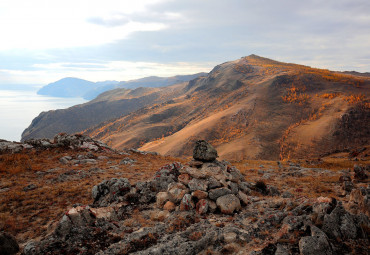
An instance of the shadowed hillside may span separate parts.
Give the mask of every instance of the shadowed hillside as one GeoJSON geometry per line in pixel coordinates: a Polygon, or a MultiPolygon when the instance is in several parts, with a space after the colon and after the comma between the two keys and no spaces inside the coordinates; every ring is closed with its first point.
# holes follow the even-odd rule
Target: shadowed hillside
{"type": "Polygon", "coordinates": [[[164,88],[138,88],[133,90],[127,89],[115,89],[101,94],[95,99],[87,103],[71,107],[66,109],[54,110],[42,113],[32,121],[31,125],[22,133],[22,141],[33,138],[52,138],[56,133],[65,132],[74,133],[79,132],[105,121],[122,116],[146,106],[167,101],[175,97],[179,96],[182,90],[180,88],[187,84],[180,84],[164,88]]]}
{"type": "Polygon", "coordinates": [[[165,155],[182,156],[191,154],[191,145],[195,140],[204,139],[215,145],[221,158],[235,159],[252,158],[283,159],[301,157],[316,157],[329,151],[353,148],[369,144],[370,136],[367,126],[370,122],[369,93],[370,82],[369,78],[313,68],[301,65],[282,63],[254,55],[250,56],[216,66],[208,76],[195,79],[182,88],[184,92],[168,101],[147,106],[124,116],[100,124],[84,132],[89,135],[101,140],[116,148],[138,147],[142,150],[155,151],[165,155]]]}

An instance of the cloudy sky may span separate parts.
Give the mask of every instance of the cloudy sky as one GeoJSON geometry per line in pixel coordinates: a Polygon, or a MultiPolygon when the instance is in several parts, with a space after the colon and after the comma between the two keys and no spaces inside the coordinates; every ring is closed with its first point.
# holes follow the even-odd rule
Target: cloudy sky
{"type": "Polygon", "coordinates": [[[126,80],[153,75],[164,76],[209,71],[217,64],[244,56],[254,54],[282,61],[291,62],[335,70],[353,70],[370,73],[370,0],[364,0],[182,0],[28,0],[0,1],[0,84],[46,84],[65,77],[77,77],[93,81],[112,80],[126,80]]]}

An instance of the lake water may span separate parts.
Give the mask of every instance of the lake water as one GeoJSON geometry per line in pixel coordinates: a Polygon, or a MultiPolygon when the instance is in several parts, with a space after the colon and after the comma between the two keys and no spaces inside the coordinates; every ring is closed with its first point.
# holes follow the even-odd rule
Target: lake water
{"type": "Polygon", "coordinates": [[[32,120],[36,117],[43,111],[68,108],[68,107],[86,102],[87,100],[80,98],[60,98],[37,95],[38,88],[33,86],[11,86],[13,87],[8,86],[0,85],[0,139],[3,139],[11,141],[20,141],[22,132],[31,124],[32,120]]]}

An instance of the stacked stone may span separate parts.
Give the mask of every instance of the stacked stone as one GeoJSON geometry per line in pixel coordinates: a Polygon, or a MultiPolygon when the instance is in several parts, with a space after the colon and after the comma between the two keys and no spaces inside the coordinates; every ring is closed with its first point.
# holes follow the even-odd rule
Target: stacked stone
{"type": "Polygon", "coordinates": [[[216,160],[218,156],[216,151],[213,146],[202,139],[196,143],[193,154],[193,159],[188,166],[181,169],[177,182],[170,183],[166,191],[158,193],[156,197],[157,206],[170,211],[175,210],[179,210],[186,211],[195,209],[199,214],[214,213],[218,208],[221,213],[227,214],[231,214],[241,209],[241,204],[248,204],[248,198],[247,194],[250,190],[249,184],[245,181],[243,176],[238,169],[227,164],[216,160]]]}

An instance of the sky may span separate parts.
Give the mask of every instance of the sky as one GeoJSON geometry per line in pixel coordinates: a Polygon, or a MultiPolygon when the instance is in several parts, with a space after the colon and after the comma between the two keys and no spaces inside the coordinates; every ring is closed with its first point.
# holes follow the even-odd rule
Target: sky
{"type": "Polygon", "coordinates": [[[364,0],[208,0],[27,0],[0,1],[0,84],[47,84],[65,77],[76,77],[92,81],[116,80],[120,81],[134,79],[153,75],[160,76],[168,76],[201,72],[209,72],[215,65],[251,54],[255,54],[281,61],[340,71],[349,70],[364,72],[370,72],[370,0],[364,0]]]}

